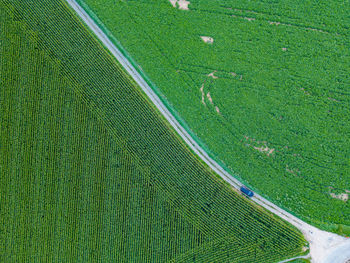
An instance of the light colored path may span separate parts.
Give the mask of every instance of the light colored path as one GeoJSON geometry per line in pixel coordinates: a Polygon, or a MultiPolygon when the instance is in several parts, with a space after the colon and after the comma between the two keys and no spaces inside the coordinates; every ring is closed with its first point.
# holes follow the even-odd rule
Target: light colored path
{"type": "Polygon", "coordinates": [[[333,248],[335,249],[331,249],[325,258],[322,262],[323,263],[344,263],[348,260],[350,260],[350,237],[348,240],[341,245],[336,247],[333,248]]]}
{"type": "MultiPolygon", "coordinates": [[[[80,5],[74,0],[65,0],[77,14],[94,33],[98,38],[113,55],[132,77],[171,125],[187,144],[204,162],[227,182],[239,191],[242,184],[227,172],[218,164],[212,159],[208,155],[192,138],[189,134],[180,124],[170,112],[151,88],[131,64],[124,56],[80,5]]],[[[339,247],[339,253],[348,249],[350,252],[350,243],[347,239],[337,235],[320,230],[308,224],[270,202],[256,193],[252,200],[261,206],[297,227],[304,235],[310,244],[310,254],[312,262],[321,263],[330,263],[328,258],[337,255],[336,248],[339,247]]],[[[338,263],[335,258],[331,263],[338,263]]],[[[340,261],[339,263],[344,263],[340,261]]]]}
{"type": "Polygon", "coordinates": [[[308,255],[306,256],[300,256],[296,257],[281,261],[278,263],[285,263],[290,262],[297,259],[307,259],[311,256],[308,255]]]}

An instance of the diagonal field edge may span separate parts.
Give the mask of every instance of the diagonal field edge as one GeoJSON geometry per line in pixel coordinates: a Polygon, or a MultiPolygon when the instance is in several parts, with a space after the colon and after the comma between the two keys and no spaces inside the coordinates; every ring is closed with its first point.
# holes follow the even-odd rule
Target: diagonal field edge
{"type": "MultiPolygon", "coordinates": [[[[243,184],[231,175],[209,156],[207,152],[201,147],[197,143],[171,113],[154,91],[121,51],[116,47],[108,37],[82,7],[78,4],[76,0],[65,0],[68,4],[76,13],[125,69],[166,119],[175,130],[192,150],[214,171],[228,183],[238,191],[243,184]]],[[[252,201],[293,225],[303,233],[310,246],[310,252],[307,257],[311,256],[313,262],[319,262],[330,263],[332,259],[336,259],[331,263],[342,263],[341,259],[335,258],[339,252],[342,253],[344,249],[350,248],[350,241],[343,237],[319,229],[305,222],[259,195],[255,194],[251,199],[252,201]]],[[[297,258],[292,258],[281,262],[287,262],[297,258]]]]}
{"type": "MultiPolygon", "coordinates": [[[[157,95],[128,60],[115,45],[111,42],[107,36],[81,6],[74,0],[66,0],[67,2],[98,38],[119,62],[131,76],[134,80],[166,119],[186,143],[206,164],[232,186],[239,191],[243,184],[225,170],[215,161],[211,158],[203,148],[198,145],[198,144],[180,124],[167,108],[157,95]]],[[[288,212],[275,205],[256,193],[252,199],[252,200],[258,204],[271,212],[287,221],[302,231],[307,229],[309,225],[288,212]]]]}

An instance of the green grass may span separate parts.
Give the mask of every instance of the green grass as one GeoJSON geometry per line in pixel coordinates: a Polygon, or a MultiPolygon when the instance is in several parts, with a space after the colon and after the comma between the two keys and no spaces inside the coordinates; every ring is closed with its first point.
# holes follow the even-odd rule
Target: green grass
{"type": "Polygon", "coordinates": [[[297,259],[289,262],[293,263],[310,263],[310,260],[308,259],[297,259]]]}
{"type": "Polygon", "coordinates": [[[62,1],[0,1],[1,80],[0,105],[0,262],[232,262],[275,262],[302,253],[302,247],[306,245],[301,233],[288,224],[254,205],[225,184],[189,150],[144,96],[140,89],[124,72],[119,65],[93,37],[62,1]]]}
{"type": "Polygon", "coordinates": [[[350,202],[335,198],[350,192],[349,111],[349,84],[350,60],[348,2],[330,1],[232,1],[192,0],[187,11],[173,8],[168,0],[138,1],[108,1],[79,0],[117,45],[121,45],[152,83],[155,90],[169,107],[196,137],[215,159],[238,178],[271,201],[310,223],[327,230],[346,229],[350,224],[350,202]],[[200,36],[213,36],[214,44],[205,44],[200,36]],[[201,88],[203,84],[205,106],[202,102],[201,88]],[[218,78],[214,79],[206,75],[213,72],[218,78]],[[213,104],[206,98],[209,91],[213,104]],[[220,114],[215,110],[218,106],[220,114]]]}

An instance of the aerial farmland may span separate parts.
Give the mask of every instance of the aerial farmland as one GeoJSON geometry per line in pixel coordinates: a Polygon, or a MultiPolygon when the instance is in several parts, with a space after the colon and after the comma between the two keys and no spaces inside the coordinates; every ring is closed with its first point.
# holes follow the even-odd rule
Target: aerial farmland
{"type": "Polygon", "coordinates": [[[350,141],[349,78],[350,66],[349,17],[350,7],[348,1],[280,1],[156,0],[144,1],[122,0],[46,0],[40,1],[0,0],[0,80],[0,262],[288,262],[345,263],[350,257],[350,201],[350,141]]]}
{"type": "Polygon", "coordinates": [[[270,200],[308,222],[330,231],[349,231],[350,219],[350,207],[348,201],[350,191],[349,146],[349,72],[350,68],[349,45],[349,5],[343,2],[343,6],[336,1],[308,1],[297,3],[293,1],[165,1],[104,1],[80,0],[81,4],[87,9],[113,38],[141,68],[163,100],[216,160],[231,173],[270,200]]]}

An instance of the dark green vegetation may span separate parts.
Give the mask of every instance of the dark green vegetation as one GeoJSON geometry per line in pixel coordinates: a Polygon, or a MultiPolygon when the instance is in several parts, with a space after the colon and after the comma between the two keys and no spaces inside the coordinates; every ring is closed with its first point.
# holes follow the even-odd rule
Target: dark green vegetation
{"type": "Polygon", "coordinates": [[[163,94],[163,100],[178,113],[215,159],[244,182],[271,201],[307,221],[324,229],[335,231],[346,230],[341,224],[350,226],[350,205],[347,199],[350,192],[350,113],[349,108],[350,36],[349,1],[300,1],[284,0],[280,1],[190,0],[189,10],[181,10],[172,6],[168,0],[147,1],[81,0],[102,22],[153,82],[157,92],[163,94]],[[202,41],[201,36],[213,37],[214,42],[210,44],[202,41]]]}
{"type": "Polygon", "coordinates": [[[310,259],[305,259],[301,258],[303,259],[296,259],[292,261],[289,262],[291,263],[310,263],[310,259]]]}
{"type": "Polygon", "coordinates": [[[305,241],[297,230],[247,201],[220,180],[190,152],[159,115],[137,87],[112,58],[97,42],[62,1],[19,1],[0,1],[1,80],[0,103],[0,262],[238,262],[273,262],[302,253],[305,241]]]}
{"type": "Polygon", "coordinates": [[[310,260],[306,259],[297,259],[290,262],[291,263],[310,263],[310,260]]]}

